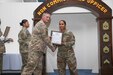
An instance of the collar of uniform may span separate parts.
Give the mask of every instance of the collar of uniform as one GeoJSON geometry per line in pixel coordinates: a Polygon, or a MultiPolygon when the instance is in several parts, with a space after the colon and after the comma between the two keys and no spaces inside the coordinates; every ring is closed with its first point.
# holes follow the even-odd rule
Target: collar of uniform
{"type": "Polygon", "coordinates": [[[26,30],[27,28],[26,27],[22,27],[22,30],[26,30]]]}
{"type": "Polygon", "coordinates": [[[40,21],[44,26],[45,24],[43,20],[40,20],[40,21]]]}
{"type": "Polygon", "coordinates": [[[50,24],[50,22],[46,23],[42,20],[40,20],[41,24],[42,22],[43,24],[44,25],[48,28],[50,24]]]}
{"type": "Polygon", "coordinates": [[[68,32],[67,28],[64,32],[61,33],[65,33],[68,32]]]}

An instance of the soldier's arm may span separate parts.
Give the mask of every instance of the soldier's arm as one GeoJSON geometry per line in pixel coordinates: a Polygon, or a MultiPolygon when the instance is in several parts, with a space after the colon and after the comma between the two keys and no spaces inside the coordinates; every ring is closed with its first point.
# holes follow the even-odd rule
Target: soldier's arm
{"type": "Polygon", "coordinates": [[[37,23],[35,26],[34,31],[33,29],[33,33],[34,37],[35,35],[41,38],[52,51],[55,51],[55,49],[51,42],[49,37],[46,33],[46,29],[42,26],[44,25],[40,25],[43,23],[37,23]]]}
{"type": "Polygon", "coordinates": [[[70,46],[70,47],[74,45],[75,43],[75,37],[72,32],[69,32],[70,38],[69,36],[69,41],[64,42],[63,44],[66,46],[70,46]]]}
{"type": "Polygon", "coordinates": [[[4,43],[9,42],[7,43],[12,42],[13,42],[13,39],[11,38],[6,38],[3,36],[0,37],[0,41],[2,41],[4,43]]]}
{"type": "Polygon", "coordinates": [[[23,42],[28,45],[31,37],[31,35],[28,36],[26,33],[27,32],[24,32],[24,36],[21,38],[25,41],[23,42]]]}
{"type": "Polygon", "coordinates": [[[47,46],[54,52],[56,48],[55,47],[51,42],[50,38],[48,37],[50,36],[42,36],[43,39],[47,46]]]}
{"type": "Polygon", "coordinates": [[[11,38],[5,38],[4,41],[4,43],[9,42],[7,43],[12,42],[13,42],[13,39],[11,38]]]}
{"type": "Polygon", "coordinates": [[[40,30],[42,34],[41,35],[42,39],[50,49],[54,52],[55,50],[55,48],[51,42],[50,37],[46,34],[44,33],[46,33],[45,29],[41,28],[43,29],[40,30]]]}
{"type": "Polygon", "coordinates": [[[20,32],[18,36],[18,42],[21,43],[25,43],[26,39],[27,36],[26,36],[25,32],[20,32]]]}

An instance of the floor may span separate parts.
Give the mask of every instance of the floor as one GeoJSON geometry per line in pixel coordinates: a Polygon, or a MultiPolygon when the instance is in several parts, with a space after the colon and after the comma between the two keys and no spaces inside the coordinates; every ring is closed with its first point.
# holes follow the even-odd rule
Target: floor
{"type": "MultiPolygon", "coordinates": [[[[91,70],[78,70],[78,75],[99,75],[95,73],[91,73],[91,70]]],[[[48,73],[48,75],[58,75],[58,71],[53,71],[56,73],[48,73]]],[[[66,70],[66,75],[70,75],[69,70],[66,70]]]]}
{"type": "MultiPolygon", "coordinates": [[[[91,70],[78,70],[78,75],[99,75],[95,73],[91,73],[91,70]]],[[[17,71],[12,72],[8,71],[9,72],[3,71],[5,72],[1,75],[19,75],[21,74],[17,71]]],[[[54,73],[47,73],[47,75],[58,75],[58,71],[56,70],[55,69],[54,73]]],[[[66,70],[66,75],[70,75],[69,72],[69,70],[66,70]]]]}

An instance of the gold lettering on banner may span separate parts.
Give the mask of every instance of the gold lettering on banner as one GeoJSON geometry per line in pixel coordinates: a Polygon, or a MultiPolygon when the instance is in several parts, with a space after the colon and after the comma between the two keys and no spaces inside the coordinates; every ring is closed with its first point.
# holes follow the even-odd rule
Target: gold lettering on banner
{"type": "Polygon", "coordinates": [[[103,49],[104,54],[105,53],[109,53],[110,50],[109,49],[106,45],[103,49]]]}
{"type": "Polygon", "coordinates": [[[94,6],[104,13],[107,13],[108,11],[104,6],[95,0],[79,0],[77,1],[83,2],[87,2],[89,4],[94,6]]]}
{"type": "Polygon", "coordinates": [[[103,36],[103,40],[104,42],[108,42],[109,40],[109,36],[106,32],[103,36]]]}
{"type": "Polygon", "coordinates": [[[104,64],[110,64],[110,62],[107,58],[104,62],[104,64]]]}
{"type": "Polygon", "coordinates": [[[109,24],[106,20],[103,24],[103,30],[108,30],[109,28],[109,24]]]}
{"type": "Polygon", "coordinates": [[[46,11],[47,9],[48,8],[49,8],[59,3],[66,1],[67,0],[53,0],[51,1],[44,6],[42,6],[42,8],[36,13],[39,15],[40,15],[46,11]]]}
{"type": "MultiPolygon", "coordinates": [[[[95,0],[77,0],[80,2],[86,2],[86,3],[95,7],[101,11],[101,12],[106,13],[109,11],[105,8],[107,7],[103,7],[105,6],[95,0]]],[[[41,9],[36,13],[39,15],[41,15],[43,13],[49,8],[53,6],[63,2],[67,1],[69,0],[52,0],[45,5],[41,7],[41,9]]]]}
{"type": "Polygon", "coordinates": [[[47,7],[50,7],[56,4],[66,1],[67,0],[54,0],[52,1],[48,3],[47,2],[47,7]]]}
{"type": "Polygon", "coordinates": [[[41,15],[45,10],[46,12],[47,8],[45,6],[41,8],[37,13],[39,15],[41,15]]]}

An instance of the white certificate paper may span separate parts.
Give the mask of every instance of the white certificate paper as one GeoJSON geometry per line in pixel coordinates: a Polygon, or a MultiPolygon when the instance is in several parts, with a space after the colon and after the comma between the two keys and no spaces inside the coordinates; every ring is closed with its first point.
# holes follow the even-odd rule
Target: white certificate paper
{"type": "Polygon", "coordinates": [[[51,36],[52,34],[51,41],[52,43],[57,44],[61,44],[62,42],[62,33],[57,31],[52,31],[52,32],[51,36]]]}

